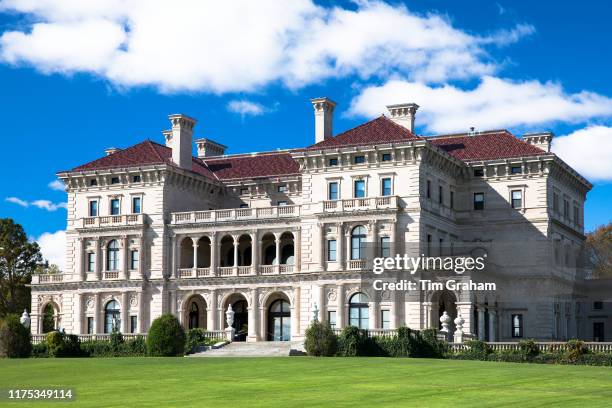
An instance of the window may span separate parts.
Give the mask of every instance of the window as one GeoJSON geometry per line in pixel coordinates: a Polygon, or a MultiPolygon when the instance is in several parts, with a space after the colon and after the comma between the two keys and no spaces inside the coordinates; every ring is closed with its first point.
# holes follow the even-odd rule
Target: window
{"type": "Polygon", "coordinates": [[[520,174],[522,173],[522,169],[521,166],[512,166],[511,169],[511,174],[520,174]]]}
{"type": "Polygon", "coordinates": [[[389,153],[383,153],[382,156],[381,160],[384,162],[387,162],[392,160],[392,155],[389,153]]]}
{"type": "Polygon", "coordinates": [[[137,326],[137,316],[133,316],[130,316],[130,333],[135,333],[138,331],[137,326]]]}
{"type": "Polygon", "coordinates": [[[439,245],[438,249],[439,251],[439,255],[442,256],[443,254],[444,243],[444,239],[443,238],[439,238],[439,245]]]}
{"type": "Polygon", "coordinates": [[[520,190],[512,190],[511,193],[511,204],[512,208],[517,209],[523,208],[522,207],[522,191],[520,190]]]}
{"type": "Polygon", "coordinates": [[[363,293],[357,293],[350,297],[349,304],[349,324],[358,328],[366,330],[369,329],[369,309],[368,304],[369,300],[367,296],[363,293]]]}
{"type": "Polygon", "coordinates": [[[119,184],[120,180],[119,177],[112,177],[111,180],[111,184],[119,184]]]}
{"type": "Polygon", "coordinates": [[[512,330],[512,337],[517,338],[522,338],[523,336],[523,315],[521,314],[512,314],[511,316],[512,330]]]}
{"type": "Polygon", "coordinates": [[[451,209],[454,209],[454,191],[450,191],[450,201],[449,205],[451,209]]]}
{"type": "Polygon", "coordinates": [[[240,195],[248,195],[249,193],[249,189],[247,188],[241,188],[240,191],[240,195]]]}
{"type": "Polygon", "coordinates": [[[392,182],[391,178],[385,178],[381,179],[381,195],[384,196],[390,196],[392,193],[392,182]]]}
{"type": "Polygon", "coordinates": [[[249,205],[245,203],[241,203],[240,206],[240,208],[249,208],[249,205]]]}
{"type": "Polygon", "coordinates": [[[553,210],[556,212],[560,211],[559,210],[559,197],[557,193],[553,193],[553,210]]]}
{"type": "Polygon", "coordinates": [[[119,246],[117,240],[113,240],[108,243],[107,249],[107,271],[114,271],[118,270],[119,258],[118,260],[119,252],[119,246]]]}
{"type": "Polygon", "coordinates": [[[328,199],[331,200],[337,200],[338,198],[338,182],[330,182],[328,185],[328,199]]]}
{"type": "Polygon", "coordinates": [[[603,310],[603,302],[601,301],[594,301],[593,304],[593,310],[603,310]]]}
{"type": "Polygon", "coordinates": [[[427,249],[427,254],[429,257],[432,253],[431,248],[432,240],[432,236],[431,234],[427,234],[426,239],[427,246],[426,251],[427,249]]]}
{"type": "Polygon", "coordinates": [[[130,269],[133,270],[137,270],[139,267],[139,251],[137,250],[131,250],[130,253],[130,269]]]}
{"type": "Polygon", "coordinates": [[[327,260],[331,262],[333,262],[337,261],[337,241],[334,239],[327,241],[328,245],[327,246],[327,260]]]}
{"type": "Polygon", "coordinates": [[[94,217],[98,216],[98,201],[90,201],[89,204],[89,215],[90,217],[94,217]]]}
{"type": "Polygon", "coordinates": [[[354,198],[362,198],[366,196],[365,187],[365,180],[355,180],[354,183],[354,198]]]}
{"type": "Polygon", "coordinates": [[[390,237],[381,237],[380,240],[380,256],[386,258],[391,256],[391,244],[390,237]]]}
{"type": "Polygon", "coordinates": [[[579,208],[576,206],[574,206],[574,223],[579,224],[579,208]]]}
{"type": "Polygon", "coordinates": [[[474,203],[473,201],[474,210],[484,210],[484,193],[474,193],[474,203]]]}
{"type": "Polygon", "coordinates": [[[593,341],[597,342],[601,342],[605,341],[604,338],[604,322],[594,322],[593,325],[593,341]]]}
{"type": "Polygon", "coordinates": [[[90,179],[89,181],[89,185],[92,186],[97,186],[98,182],[97,184],[97,179],[90,179]]]}
{"type": "Polygon", "coordinates": [[[141,201],[142,201],[141,197],[133,197],[132,200],[132,212],[133,214],[137,214],[141,213],[141,201]]]}
{"type": "Polygon", "coordinates": [[[474,177],[483,177],[484,175],[484,169],[482,168],[474,168],[473,173],[474,177]]]}
{"type": "Polygon", "coordinates": [[[92,317],[87,317],[87,333],[90,334],[94,334],[94,318],[92,317]]]}
{"type": "Polygon", "coordinates": [[[354,164],[361,164],[365,163],[365,157],[364,155],[354,156],[354,164]]]}
{"type": "Polygon", "coordinates": [[[95,253],[89,252],[87,254],[87,272],[94,272],[95,264],[95,253]]]}
{"type": "Polygon", "coordinates": [[[334,329],[336,326],[336,311],[328,311],[328,321],[332,329],[334,329]]]}
{"type": "Polygon", "coordinates": [[[279,201],[277,201],[277,206],[287,206],[288,204],[288,202],[283,200],[279,201]]]}
{"type": "Polygon", "coordinates": [[[278,192],[282,193],[287,192],[288,188],[287,190],[287,185],[279,185],[277,189],[278,192]]]}
{"type": "Polygon", "coordinates": [[[141,182],[141,176],[139,175],[133,175],[132,180],[135,183],[141,182]]]}
{"type": "Polygon", "coordinates": [[[119,327],[120,319],[120,313],[119,304],[114,300],[112,300],[107,303],[104,310],[105,320],[104,333],[111,333],[115,329],[119,330],[120,326],[119,327]]]}
{"type": "Polygon", "coordinates": [[[427,180],[426,185],[426,198],[430,199],[431,197],[431,181],[429,180],[427,180]]]}
{"type": "Polygon", "coordinates": [[[438,191],[438,202],[439,204],[443,204],[443,187],[441,186],[439,186],[438,191]]]}
{"type": "Polygon", "coordinates": [[[338,158],[330,158],[328,162],[329,164],[329,166],[337,166],[338,164],[338,158]]]}
{"type": "Polygon", "coordinates": [[[110,215],[119,215],[120,213],[120,200],[118,199],[111,199],[110,204],[110,215]]]}
{"type": "Polygon", "coordinates": [[[366,230],[364,226],[357,226],[352,230],[351,237],[351,260],[355,260],[364,259],[365,254],[364,252],[364,248],[366,240],[366,230]]]}
{"type": "Polygon", "coordinates": [[[568,219],[569,217],[569,202],[568,200],[564,200],[564,205],[563,212],[564,218],[568,219]]]}
{"type": "Polygon", "coordinates": [[[381,310],[381,328],[384,329],[390,329],[390,311],[388,310],[381,310]]]}

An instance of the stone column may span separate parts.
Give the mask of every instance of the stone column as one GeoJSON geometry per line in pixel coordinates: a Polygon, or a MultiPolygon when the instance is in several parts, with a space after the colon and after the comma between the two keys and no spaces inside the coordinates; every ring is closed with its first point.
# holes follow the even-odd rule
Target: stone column
{"type": "Polygon", "coordinates": [[[344,261],[343,240],[343,223],[338,223],[336,224],[337,230],[336,238],[337,258],[338,270],[343,270],[344,261]]]}
{"type": "Polygon", "coordinates": [[[339,284],[337,287],[337,303],[336,324],[336,328],[340,329],[344,328],[346,324],[345,313],[345,288],[343,284],[339,284]]]}
{"type": "Polygon", "coordinates": [[[391,303],[390,308],[390,328],[395,330],[398,326],[397,322],[398,318],[398,301],[396,291],[391,291],[390,296],[391,303]]]}
{"type": "Polygon", "coordinates": [[[217,266],[217,236],[216,232],[212,232],[210,236],[211,248],[210,256],[211,258],[211,262],[210,266],[211,272],[211,276],[216,276],[217,266]]]}
{"type": "Polygon", "coordinates": [[[199,238],[197,237],[192,237],[193,251],[193,269],[196,269],[198,266],[198,256],[199,238]]]}
{"type": "Polygon", "coordinates": [[[73,332],[79,334],[84,334],[83,329],[84,314],[83,311],[83,293],[77,293],[76,295],[75,308],[75,312],[73,318],[73,332]]]}
{"type": "Polygon", "coordinates": [[[217,330],[217,293],[215,288],[210,291],[210,298],[209,302],[210,302],[207,306],[207,331],[217,330]]]}
{"type": "Polygon", "coordinates": [[[239,236],[237,235],[233,235],[233,255],[234,259],[233,266],[234,274],[237,275],[238,263],[238,254],[239,236]]]}
{"type": "Polygon", "coordinates": [[[301,291],[299,286],[295,286],[293,290],[294,290],[293,302],[290,306],[291,322],[291,339],[294,340],[300,335],[300,303],[301,291]]]}
{"type": "Polygon", "coordinates": [[[369,328],[374,329],[382,328],[380,326],[380,305],[375,296],[374,298],[369,304],[369,314],[370,312],[369,321],[369,328]]]}
{"type": "MultiPolygon", "coordinates": [[[[431,328],[438,328],[437,323],[432,321],[432,302],[423,302],[422,305],[423,305],[423,309],[425,316],[425,327],[426,329],[431,328]],[[436,324],[434,327],[434,323],[436,324]]],[[[408,316],[405,317],[408,318],[408,316]]]]}
{"type": "Polygon", "coordinates": [[[248,307],[248,333],[247,342],[255,342],[259,340],[258,329],[258,313],[259,309],[258,304],[258,288],[251,288],[251,301],[248,307]]]}
{"type": "Polygon", "coordinates": [[[140,235],[139,242],[139,260],[138,267],[139,279],[143,279],[144,277],[144,266],[146,249],[145,248],[145,238],[144,233],[140,235]]]}
{"type": "Polygon", "coordinates": [[[343,266],[347,265],[346,266],[346,270],[350,264],[350,261],[352,258],[351,250],[352,252],[351,243],[351,236],[350,229],[347,229],[347,231],[345,231],[345,239],[346,251],[345,262],[343,262],[343,266]]]}
{"type": "Polygon", "coordinates": [[[123,333],[129,333],[129,293],[124,291],[121,295],[121,309],[120,313],[121,318],[120,331],[123,333]]]}
{"type": "Polygon", "coordinates": [[[103,265],[105,260],[105,249],[103,250],[101,249],[105,247],[100,239],[96,239],[96,251],[95,274],[95,280],[101,280],[102,276],[103,269],[103,265]]]}
{"type": "Polygon", "coordinates": [[[145,328],[145,317],[144,319],[145,311],[145,303],[144,288],[139,292],[138,293],[138,333],[143,333],[146,331],[145,328]]]}
{"type": "Polygon", "coordinates": [[[95,292],[94,297],[94,334],[102,333],[104,331],[102,330],[103,324],[103,319],[100,302],[100,294],[95,292]]]}
{"type": "Polygon", "coordinates": [[[295,272],[300,272],[301,268],[301,229],[298,227],[294,232],[294,262],[295,272]]]}
{"type": "Polygon", "coordinates": [[[259,257],[260,245],[258,235],[258,230],[254,230],[250,233],[252,249],[251,250],[251,254],[252,274],[257,275],[259,264],[259,257]]]}
{"type": "Polygon", "coordinates": [[[397,222],[393,221],[391,224],[390,237],[390,257],[394,257],[396,254],[398,250],[397,237],[397,222]]]}
{"type": "Polygon", "coordinates": [[[319,285],[319,290],[317,302],[319,311],[318,318],[320,322],[324,322],[328,319],[327,318],[325,311],[326,310],[325,303],[325,285],[319,285]]]}
{"type": "Polygon", "coordinates": [[[379,244],[377,227],[377,223],[376,220],[372,220],[369,224],[370,229],[370,233],[372,241],[372,247],[373,249],[372,253],[373,257],[377,257],[380,256],[381,248],[382,248],[379,244]]]}
{"type": "MultiPolygon", "coordinates": [[[[280,249],[281,239],[281,234],[277,233],[274,233],[275,239],[275,251],[276,256],[275,259],[275,263],[276,265],[280,265],[281,257],[280,249]]],[[[278,266],[277,269],[278,271],[278,266]]]]}
{"type": "Polygon", "coordinates": [[[129,275],[129,237],[126,235],[122,235],[122,266],[120,274],[120,279],[128,279],[129,275]]]}
{"type": "Polygon", "coordinates": [[[325,270],[326,260],[326,250],[325,252],[326,243],[325,224],[321,223],[318,224],[319,230],[319,243],[320,241],[319,248],[319,266],[320,270],[325,270]]]}
{"type": "Polygon", "coordinates": [[[496,316],[497,311],[496,308],[493,308],[489,307],[489,342],[493,342],[497,341],[497,314],[496,316]]]}
{"type": "Polygon", "coordinates": [[[83,236],[78,238],[79,243],[78,260],[80,280],[82,281],[86,281],[86,275],[87,273],[85,265],[86,258],[85,255],[85,248],[86,240],[83,236]]]}
{"type": "Polygon", "coordinates": [[[478,339],[482,341],[486,340],[485,339],[485,309],[483,305],[478,305],[477,314],[478,312],[478,339]]]}
{"type": "Polygon", "coordinates": [[[172,270],[169,276],[173,276],[178,279],[179,275],[178,269],[180,266],[180,260],[179,258],[180,252],[178,247],[179,243],[179,236],[175,234],[171,239],[172,256],[172,260],[171,265],[172,270]]]}

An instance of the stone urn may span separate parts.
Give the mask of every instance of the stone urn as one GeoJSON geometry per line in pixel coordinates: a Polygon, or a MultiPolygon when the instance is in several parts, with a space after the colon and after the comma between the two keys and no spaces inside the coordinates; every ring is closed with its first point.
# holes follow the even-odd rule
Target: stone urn
{"type": "Polygon", "coordinates": [[[24,311],[20,318],[20,322],[26,329],[30,329],[31,319],[26,309],[24,309],[24,311]]]}

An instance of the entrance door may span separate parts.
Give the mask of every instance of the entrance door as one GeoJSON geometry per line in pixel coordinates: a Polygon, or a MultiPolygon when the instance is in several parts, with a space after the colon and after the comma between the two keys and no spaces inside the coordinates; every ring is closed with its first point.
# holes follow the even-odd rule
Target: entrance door
{"type": "Polygon", "coordinates": [[[290,341],[290,312],[289,303],[282,299],[280,299],[273,302],[269,309],[268,318],[268,341],[290,341]]]}
{"type": "Polygon", "coordinates": [[[604,323],[602,322],[594,322],[593,325],[593,341],[597,342],[601,342],[605,341],[604,338],[604,323]]]}
{"type": "Polygon", "coordinates": [[[247,304],[246,300],[239,300],[232,305],[234,313],[234,324],[233,326],[236,330],[234,339],[237,341],[246,341],[248,333],[248,313],[247,304]]]}

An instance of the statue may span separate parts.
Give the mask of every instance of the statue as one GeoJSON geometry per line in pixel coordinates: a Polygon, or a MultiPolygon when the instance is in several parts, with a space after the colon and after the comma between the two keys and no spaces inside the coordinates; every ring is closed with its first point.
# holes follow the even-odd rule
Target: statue
{"type": "Polygon", "coordinates": [[[449,324],[451,320],[451,318],[447,313],[445,310],[442,315],[439,320],[440,320],[442,327],[440,331],[442,333],[444,333],[445,337],[448,338],[449,332],[449,324]]]}
{"type": "Polygon", "coordinates": [[[316,302],[315,301],[312,312],[313,314],[313,321],[316,322],[318,321],[318,316],[319,310],[316,302]]]}

